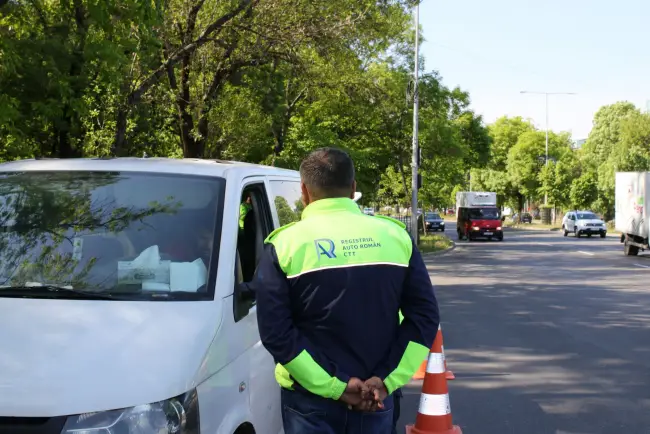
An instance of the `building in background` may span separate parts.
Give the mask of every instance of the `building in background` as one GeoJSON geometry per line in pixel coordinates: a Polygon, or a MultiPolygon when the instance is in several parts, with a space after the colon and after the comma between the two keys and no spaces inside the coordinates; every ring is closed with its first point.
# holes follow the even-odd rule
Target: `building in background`
{"type": "Polygon", "coordinates": [[[572,146],[573,149],[576,150],[580,149],[584,144],[586,141],[586,139],[577,139],[579,140],[574,140],[572,146]]]}

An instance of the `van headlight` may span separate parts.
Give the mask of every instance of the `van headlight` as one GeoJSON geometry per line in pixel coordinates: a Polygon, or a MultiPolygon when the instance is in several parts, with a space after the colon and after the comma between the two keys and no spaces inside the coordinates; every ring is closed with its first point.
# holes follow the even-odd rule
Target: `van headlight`
{"type": "Polygon", "coordinates": [[[68,417],[61,434],[199,434],[199,418],[197,394],[195,390],[178,397],[150,404],[139,405],[134,407],[100,412],[86,413],[68,417]]]}

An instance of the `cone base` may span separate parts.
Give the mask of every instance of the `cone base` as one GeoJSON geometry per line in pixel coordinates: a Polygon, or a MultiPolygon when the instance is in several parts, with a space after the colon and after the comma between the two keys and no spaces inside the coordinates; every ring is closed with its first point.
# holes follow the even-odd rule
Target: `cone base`
{"type": "Polygon", "coordinates": [[[462,430],[457,426],[453,426],[452,429],[443,431],[424,431],[417,428],[413,425],[406,425],[406,434],[462,434],[462,430]]]}
{"type": "Polygon", "coordinates": [[[445,373],[445,375],[446,379],[452,381],[450,380],[455,380],[455,376],[452,371],[448,370],[445,373]]]}

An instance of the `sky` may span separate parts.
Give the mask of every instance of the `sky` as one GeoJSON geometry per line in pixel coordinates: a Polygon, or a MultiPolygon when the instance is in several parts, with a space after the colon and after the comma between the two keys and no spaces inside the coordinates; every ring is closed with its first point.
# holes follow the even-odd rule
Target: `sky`
{"type": "Polygon", "coordinates": [[[626,100],[645,110],[650,98],[650,0],[423,0],[420,9],[420,23],[425,37],[420,50],[426,62],[426,71],[437,70],[448,87],[458,86],[470,94],[473,109],[489,124],[502,115],[529,117],[539,129],[545,129],[545,95],[521,94],[520,91],[555,92],[572,92],[577,95],[549,95],[549,129],[556,131],[570,131],[575,140],[587,138],[595,112],[603,105],[626,100]]]}

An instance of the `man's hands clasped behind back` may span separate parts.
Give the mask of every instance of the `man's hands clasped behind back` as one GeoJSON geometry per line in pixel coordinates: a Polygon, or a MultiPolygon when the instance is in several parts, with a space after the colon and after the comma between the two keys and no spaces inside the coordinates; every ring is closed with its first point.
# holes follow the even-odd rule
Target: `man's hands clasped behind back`
{"type": "Polygon", "coordinates": [[[383,401],[387,398],[388,394],[386,387],[381,379],[377,377],[373,377],[365,381],[355,378],[351,378],[340,400],[347,404],[350,408],[358,411],[373,412],[384,408],[383,401]]]}

